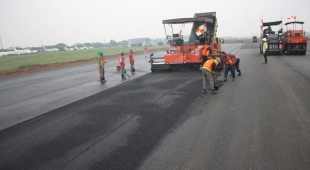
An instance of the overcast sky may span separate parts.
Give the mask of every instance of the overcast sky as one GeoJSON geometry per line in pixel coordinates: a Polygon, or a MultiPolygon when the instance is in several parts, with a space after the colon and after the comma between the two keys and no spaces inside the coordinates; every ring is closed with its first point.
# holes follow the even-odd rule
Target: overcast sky
{"type": "Polygon", "coordinates": [[[99,42],[108,42],[112,39],[118,41],[126,40],[132,38],[140,38],[144,37],[155,38],[165,37],[164,27],[161,21],[167,19],[193,17],[194,13],[211,12],[216,12],[219,26],[218,31],[218,37],[233,36],[251,36],[252,33],[259,35],[260,31],[260,16],[263,16],[264,22],[277,21],[282,19],[284,23],[288,21],[287,17],[297,14],[297,21],[305,21],[304,30],[310,31],[310,0],[296,0],[292,1],[284,0],[215,0],[210,1],[204,0],[73,0],[0,0],[0,34],[4,48],[15,46],[27,46],[36,47],[41,46],[40,42],[47,46],[59,43],[64,43],[70,46],[76,43],[99,42]]]}

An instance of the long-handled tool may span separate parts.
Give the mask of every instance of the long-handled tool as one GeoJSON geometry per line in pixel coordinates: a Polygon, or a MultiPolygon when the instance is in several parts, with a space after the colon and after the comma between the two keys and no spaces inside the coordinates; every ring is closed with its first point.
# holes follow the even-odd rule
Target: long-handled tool
{"type": "Polygon", "coordinates": [[[215,74],[212,73],[213,80],[214,82],[214,86],[215,90],[218,90],[218,88],[215,84],[216,80],[215,74]]]}

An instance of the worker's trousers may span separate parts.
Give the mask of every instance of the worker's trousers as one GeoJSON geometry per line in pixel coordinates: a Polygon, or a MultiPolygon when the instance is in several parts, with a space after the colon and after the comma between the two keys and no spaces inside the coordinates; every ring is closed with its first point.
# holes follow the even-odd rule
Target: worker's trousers
{"type": "Polygon", "coordinates": [[[235,65],[230,65],[232,66],[226,66],[224,74],[224,78],[226,79],[229,71],[231,71],[232,77],[235,78],[235,65]]]}
{"type": "Polygon", "coordinates": [[[105,72],[105,71],[103,66],[99,66],[99,70],[100,78],[101,81],[104,76],[105,72]]]}
{"type": "Polygon", "coordinates": [[[121,77],[124,78],[124,73],[125,75],[126,71],[124,67],[120,67],[121,77]]]}
{"type": "Polygon", "coordinates": [[[131,63],[131,72],[135,72],[134,63],[131,63]]]}
{"type": "Polygon", "coordinates": [[[235,67],[236,70],[240,75],[241,73],[239,66],[240,60],[238,57],[236,60],[235,67]]]}
{"type": "Polygon", "coordinates": [[[214,80],[213,74],[209,71],[203,68],[202,67],[203,82],[203,90],[206,90],[206,82],[207,78],[209,79],[210,87],[213,92],[215,90],[214,83],[215,83],[214,80]]]}

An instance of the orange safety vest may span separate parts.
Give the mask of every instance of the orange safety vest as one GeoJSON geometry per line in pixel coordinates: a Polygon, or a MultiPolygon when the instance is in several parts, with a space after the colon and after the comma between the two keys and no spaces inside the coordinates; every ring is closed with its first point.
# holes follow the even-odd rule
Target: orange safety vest
{"type": "Polygon", "coordinates": [[[213,68],[214,60],[215,59],[209,59],[211,60],[207,60],[203,65],[202,68],[207,70],[211,72],[215,70],[213,68]]]}
{"type": "Polygon", "coordinates": [[[125,67],[125,60],[124,56],[119,55],[118,59],[119,63],[120,68],[121,67],[125,67]]]}
{"type": "Polygon", "coordinates": [[[134,59],[133,54],[129,54],[129,60],[131,64],[134,63],[134,59]]]}
{"type": "Polygon", "coordinates": [[[229,56],[231,55],[226,54],[226,65],[230,66],[231,65],[235,64],[235,62],[233,58],[231,57],[229,56]]]}
{"type": "Polygon", "coordinates": [[[208,56],[210,52],[211,51],[207,50],[208,46],[204,46],[201,52],[202,55],[208,56]]]}

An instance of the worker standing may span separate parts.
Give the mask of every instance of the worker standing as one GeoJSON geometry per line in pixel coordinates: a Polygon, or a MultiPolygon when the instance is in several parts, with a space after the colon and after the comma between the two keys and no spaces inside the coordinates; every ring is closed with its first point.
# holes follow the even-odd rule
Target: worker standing
{"type": "Polygon", "coordinates": [[[265,62],[262,64],[267,64],[267,57],[268,49],[268,45],[266,41],[266,38],[264,38],[262,39],[263,43],[263,51],[265,62]]]}
{"type": "Polygon", "coordinates": [[[123,51],[122,51],[119,56],[118,58],[121,75],[123,81],[124,80],[127,78],[123,75],[126,73],[125,66],[125,60],[123,51]]]}
{"type": "Polygon", "coordinates": [[[102,83],[107,82],[105,79],[104,75],[105,75],[104,65],[108,63],[106,62],[105,62],[103,57],[103,53],[104,52],[100,51],[99,50],[98,55],[97,61],[99,70],[100,78],[98,81],[102,83]]]}
{"type": "Polygon", "coordinates": [[[144,47],[145,59],[147,56],[148,48],[146,46],[144,47]]]}
{"type": "Polygon", "coordinates": [[[211,54],[212,54],[211,49],[209,46],[205,45],[201,47],[200,52],[201,56],[203,61],[202,60],[201,66],[208,60],[208,56],[211,54]]]}
{"type": "Polygon", "coordinates": [[[221,54],[226,66],[225,69],[224,76],[224,80],[222,81],[227,81],[227,76],[229,71],[231,71],[232,77],[233,75],[232,81],[236,80],[235,79],[235,65],[236,57],[234,55],[230,54],[226,54],[225,52],[221,52],[221,54]]]}
{"type": "Polygon", "coordinates": [[[129,60],[129,61],[131,65],[131,74],[135,74],[134,61],[133,51],[131,50],[130,49],[129,60]]]}
{"type": "Polygon", "coordinates": [[[211,90],[212,94],[215,94],[219,92],[215,89],[215,67],[219,65],[219,61],[216,59],[210,59],[205,62],[202,67],[203,83],[203,92],[205,95],[206,91],[206,78],[210,79],[209,80],[211,90]]]}

